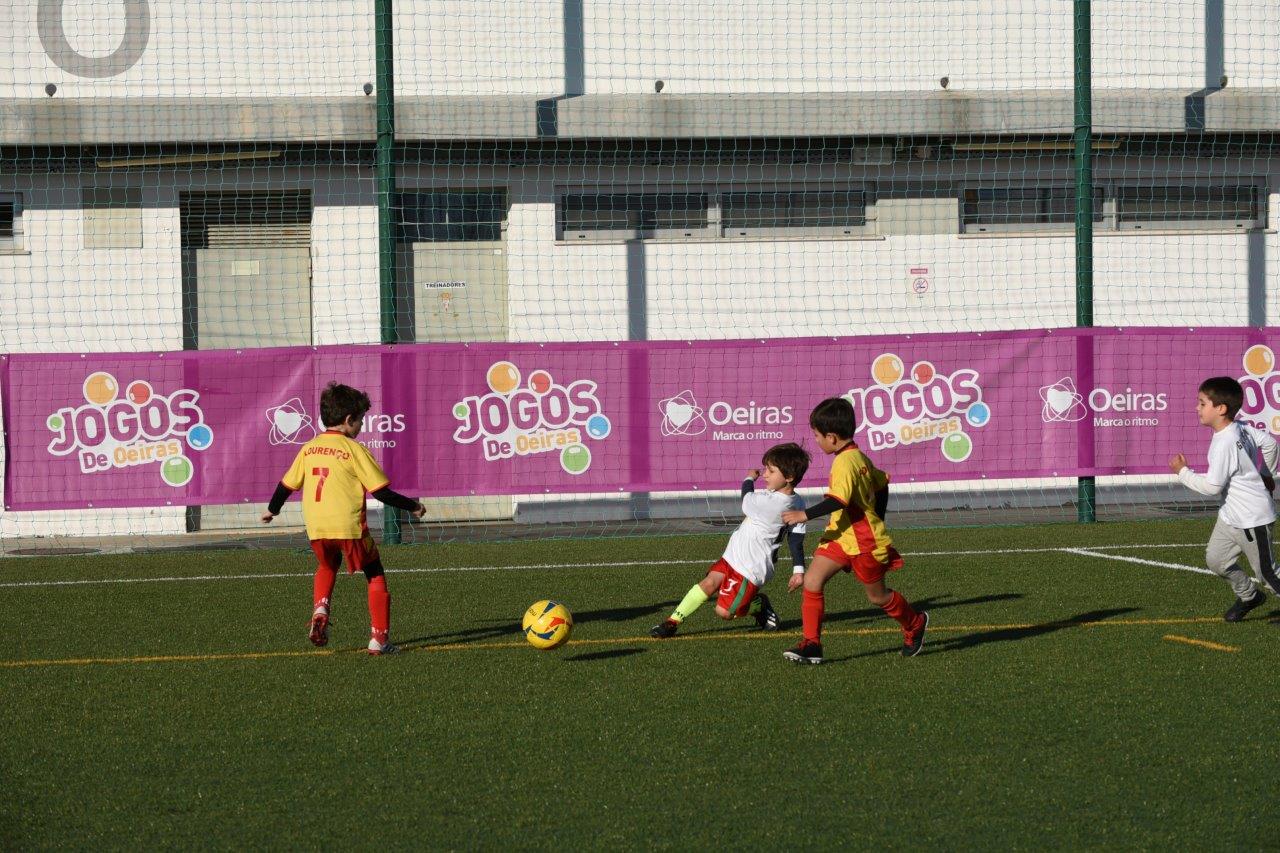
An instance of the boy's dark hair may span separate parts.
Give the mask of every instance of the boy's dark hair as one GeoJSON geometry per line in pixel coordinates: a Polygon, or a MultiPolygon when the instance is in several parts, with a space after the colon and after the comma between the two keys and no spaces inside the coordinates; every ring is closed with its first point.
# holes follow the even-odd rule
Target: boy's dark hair
{"type": "Polygon", "coordinates": [[[856,430],[856,418],[852,403],[845,397],[833,397],[822,400],[812,411],[809,420],[810,427],[822,434],[833,434],[842,439],[852,439],[856,430]]]}
{"type": "Polygon", "coordinates": [[[1198,391],[1203,394],[1215,405],[1225,405],[1227,409],[1226,416],[1233,420],[1242,406],[1244,393],[1241,385],[1236,379],[1226,376],[1210,377],[1200,384],[1198,391]]]}
{"type": "Polygon", "coordinates": [[[787,479],[793,488],[800,483],[810,463],[810,456],[801,446],[795,443],[784,443],[769,448],[763,456],[762,464],[771,465],[779,470],[787,479]]]}
{"type": "Polygon", "coordinates": [[[332,380],[325,388],[320,397],[320,406],[321,420],[326,428],[337,427],[346,422],[349,417],[362,420],[372,405],[367,393],[332,380]]]}

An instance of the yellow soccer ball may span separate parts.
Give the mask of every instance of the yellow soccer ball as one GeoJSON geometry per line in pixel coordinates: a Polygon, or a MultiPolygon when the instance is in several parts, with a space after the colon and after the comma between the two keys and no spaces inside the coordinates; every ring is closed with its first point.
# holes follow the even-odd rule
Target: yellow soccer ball
{"type": "Polygon", "coordinates": [[[573,625],[573,616],[567,607],[557,602],[548,600],[540,600],[529,607],[523,617],[522,628],[529,643],[539,649],[554,649],[569,640],[573,625]]]}

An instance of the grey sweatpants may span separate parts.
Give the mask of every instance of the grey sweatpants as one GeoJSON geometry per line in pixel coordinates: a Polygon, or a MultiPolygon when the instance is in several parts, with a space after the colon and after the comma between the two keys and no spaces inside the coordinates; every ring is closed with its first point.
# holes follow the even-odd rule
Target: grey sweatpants
{"type": "Polygon", "coordinates": [[[1244,529],[1231,526],[1219,519],[1216,523],[1206,548],[1206,563],[1212,571],[1228,580],[1236,596],[1245,601],[1257,595],[1258,583],[1265,582],[1274,594],[1280,595],[1280,583],[1273,560],[1272,533],[1270,525],[1244,529]],[[1238,561],[1242,554],[1246,558],[1257,578],[1257,582],[1242,570],[1238,561]]]}

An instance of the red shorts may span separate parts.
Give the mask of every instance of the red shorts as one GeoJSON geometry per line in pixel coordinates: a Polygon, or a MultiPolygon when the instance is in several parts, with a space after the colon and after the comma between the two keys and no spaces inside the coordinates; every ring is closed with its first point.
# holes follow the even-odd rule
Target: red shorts
{"type": "Polygon", "coordinates": [[[828,541],[820,546],[815,553],[815,557],[825,557],[841,565],[842,571],[855,573],[859,580],[865,584],[875,583],[882,580],[888,571],[901,568],[904,564],[902,557],[891,545],[888,549],[886,562],[879,562],[873,555],[864,553],[849,556],[837,541],[828,541]]]}
{"type": "Polygon", "coordinates": [[[708,571],[713,572],[720,572],[724,574],[717,597],[717,606],[724,608],[732,617],[739,617],[746,614],[752,601],[758,591],[759,587],[747,580],[722,558],[708,571]]]}
{"type": "Polygon", "coordinates": [[[379,559],[379,552],[371,534],[367,533],[360,539],[321,539],[311,540],[311,547],[317,558],[321,567],[337,572],[345,560],[347,570],[349,574],[358,571],[363,571],[366,567],[379,559]]]}

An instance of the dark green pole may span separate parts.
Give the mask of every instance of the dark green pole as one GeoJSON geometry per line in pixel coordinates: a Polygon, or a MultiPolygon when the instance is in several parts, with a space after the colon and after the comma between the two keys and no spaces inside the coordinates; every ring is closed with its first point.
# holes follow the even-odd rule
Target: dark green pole
{"type": "MultiPolygon", "coordinates": [[[[392,344],[397,342],[396,317],[396,229],[394,148],[395,144],[394,110],[393,21],[392,0],[374,0],[375,26],[376,132],[375,171],[379,232],[380,316],[381,343],[392,344]]],[[[401,543],[401,529],[399,511],[390,507],[384,507],[383,543],[394,544],[401,543]]]]}
{"type": "MultiPolygon", "coordinates": [[[[1091,23],[1090,0],[1074,0],[1074,137],[1075,197],[1076,326],[1090,328],[1093,324],[1093,213],[1091,85],[1091,23]]],[[[1077,499],[1078,521],[1088,523],[1096,522],[1096,486],[1094,476],[1079,477],[1077,499]]],[[[1089,375],[1078,376],[1084,388],[1092,381],[1092,340],[1082,338],[1077,347],[1089,353],[1089,359],[1079,359],[1089,375]]],[[[1090,438],[1087,457],[1092,461],[1092,442],[1090,438]]],[[[1086,417],[1087,434],[1091,436],[1091,421],[1086,417]]]]}

